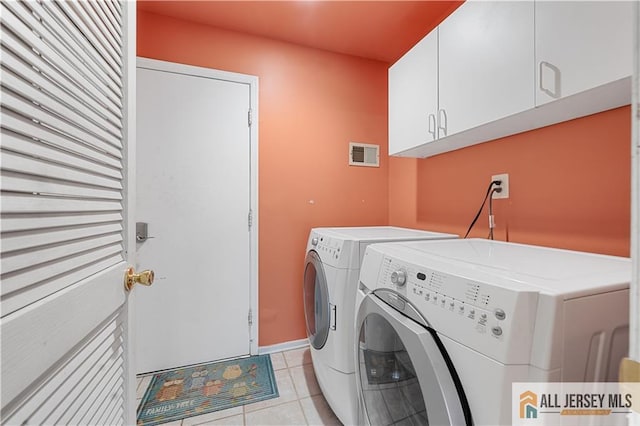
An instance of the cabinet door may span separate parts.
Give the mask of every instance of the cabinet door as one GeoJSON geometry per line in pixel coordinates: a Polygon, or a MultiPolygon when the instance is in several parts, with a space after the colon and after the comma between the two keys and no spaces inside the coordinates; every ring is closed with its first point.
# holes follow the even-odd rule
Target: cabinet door
{"type": "Polygon", "coordinates": [[[436,115],[438,102],[438,67],[437,63],[438,41],[437,28],[418,43],[389,69],[389,154],[393,155],[402,151],[434,140],[436,115]]]}
{"type": "Polygon", "coordinates": [[[536,1],[535,6],[536,92],[536,106],[632,75],[632,6],[634,2],[584,1],[536,1]]]}
{"type": "Polygon", "coordinates": [[[534,104],[534,91],[532,85],[534,78],[534,56],[533,1],[503,2],[467,1],[442,23],[439,28],[439,104],[441,121],[446,119],[446,132],[447,136],[532,108],[534,104]]]}

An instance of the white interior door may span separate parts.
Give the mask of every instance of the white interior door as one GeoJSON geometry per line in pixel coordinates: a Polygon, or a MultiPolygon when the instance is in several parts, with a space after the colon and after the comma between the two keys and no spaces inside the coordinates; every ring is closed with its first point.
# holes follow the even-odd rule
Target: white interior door
{"type": "Polygon", "coordinates": [[[147,223],[149,238],[138,243],[138,260],[142,265],[151,260],[155,262],[156,281],[150,295],[137,301],[137,329],[136,349],[138,372],[147,372],[251,354],[251,292],[252,269],[250,213],[251,209],[251,128],[249,116],[252,99],[250,80],[238,82],[234,74],[139,58],[137,73],[137,156],[140,166],[137,173],[137,221],[147,223]]]}
{"type": "Polygon", "coordinates": [[[133,167],[130,153],[132,139],[135,84],[135,4],[117,1],[50,2],[12,1],[1,3],[2,76],[1,225],[1,258],[2,412],[2,424],[135,424],[135,382],[130,365],[129,324],[130,305],[123,284],[124,271],[132,260],[134,236],[128,225],[133,217],[132,193],[128,189],[127,170],[133,167]]]}

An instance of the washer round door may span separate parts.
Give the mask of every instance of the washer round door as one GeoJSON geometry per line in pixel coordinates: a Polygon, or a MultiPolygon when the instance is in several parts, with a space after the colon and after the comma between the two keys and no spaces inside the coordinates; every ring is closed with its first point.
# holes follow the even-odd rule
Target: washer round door
{"type": "Polygon", "coordinates": [[[324,271],[319,255],[314,250],[310,250],[307,254],[305,261],[304,279],[303,286],[304,309],[306,322],[307,334],[311,345],[316,349],[321,349],[325,344],[327,340],[330,327],[330,312],[328,288],[324,271]]]}
{"type": "Polygon", "coordinates": [[[394,303],[399,309],[390,306],[373,293],[366,296],[361,305],[357,317],[357,331],[359,335],[357,343],[358,361],[356,368],[360,403],[359,424],[380,425],[411,424],[416,425],[472,425],[471,414],[459,381],[437,336],[428,327],[425,320],[423,325],[398,312],[401,310],[414,318],[421,316],[405,299],[390,291],[379,291],[384,299],[394,303]]]}

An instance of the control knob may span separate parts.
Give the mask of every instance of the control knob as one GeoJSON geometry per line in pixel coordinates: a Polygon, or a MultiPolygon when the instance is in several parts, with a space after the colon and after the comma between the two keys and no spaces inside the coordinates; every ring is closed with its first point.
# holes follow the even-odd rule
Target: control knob
{"type": "Polygon", "coordinates": [[[405,286],[406,282],[406,273],[404,270],[400,269],[393,272],[392,271],[391,278],[391,282],[399,287],[405,286]]]}

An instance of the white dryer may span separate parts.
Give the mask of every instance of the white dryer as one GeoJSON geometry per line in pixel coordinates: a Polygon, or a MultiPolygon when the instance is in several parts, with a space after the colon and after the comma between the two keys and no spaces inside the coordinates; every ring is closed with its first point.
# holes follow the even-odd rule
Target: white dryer
{"type": "Polygon", "coordinates": [[[418,424],[458,425],[511,425],[511,391],[513,382],[571,382],[616,381],[619,362],[628,350],[630,259],[479,239],[377,244],[368,246],[363,261],[356,304],[356,342],[354,347],[360,408],[358,422],[365,425],[418,424]]]}
{"type": "Polygon", "coordinates": [[[353,353],[354,307],[361,262],[367,245],[377,242],[448,239],[459,237],[456,235],[385,226],[386,227],[361,227],[315,228],[310,231],[306,252],[303,286],[305,315],[307,331],[315,374],[325,398],[338,418],[343,424],[350,425],[356,424],[357,412],[357,396],[353,353]]]}

